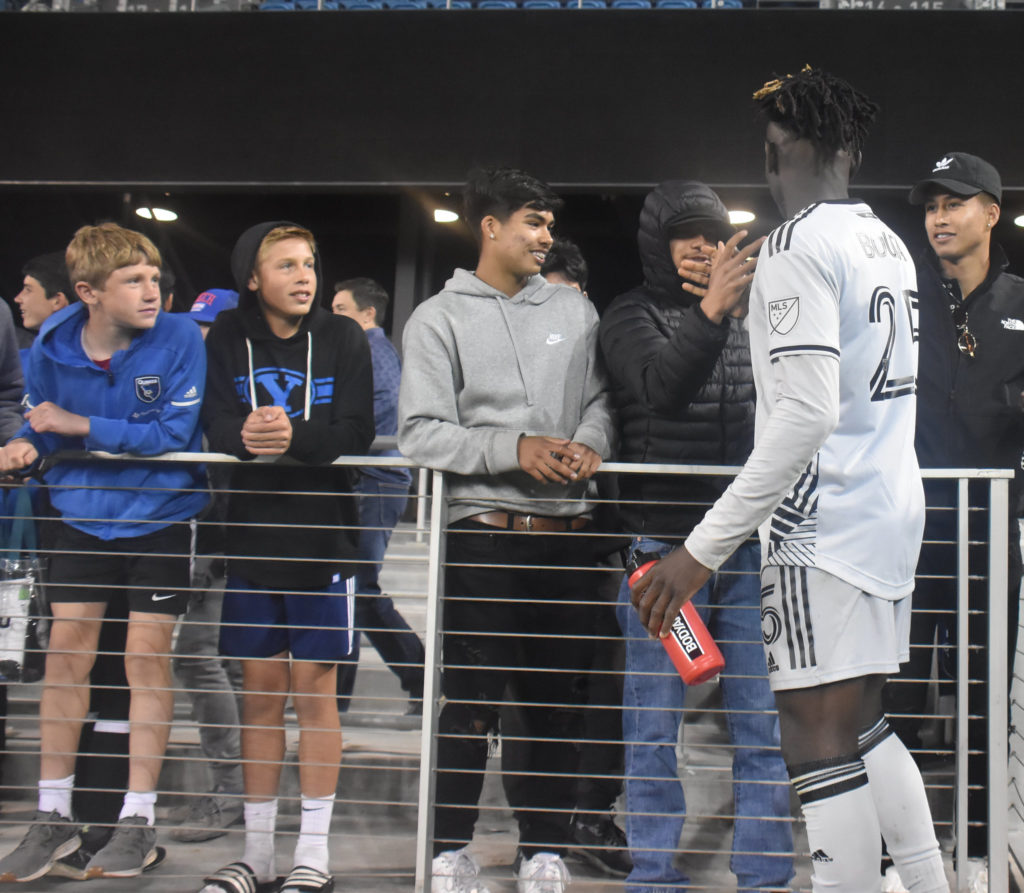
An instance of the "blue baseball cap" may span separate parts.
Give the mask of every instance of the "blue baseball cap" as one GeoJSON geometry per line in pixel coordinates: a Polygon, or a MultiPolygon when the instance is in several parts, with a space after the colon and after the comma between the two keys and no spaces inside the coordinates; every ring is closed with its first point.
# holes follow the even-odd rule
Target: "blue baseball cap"
{"type": "Polygon", "coordinates": [[[239,295],[237,291],[230,289],[209,289],[198,295],[188,314],[198,323],[211,324],[220,312],[234,308],[238,305],[239,295]]]}

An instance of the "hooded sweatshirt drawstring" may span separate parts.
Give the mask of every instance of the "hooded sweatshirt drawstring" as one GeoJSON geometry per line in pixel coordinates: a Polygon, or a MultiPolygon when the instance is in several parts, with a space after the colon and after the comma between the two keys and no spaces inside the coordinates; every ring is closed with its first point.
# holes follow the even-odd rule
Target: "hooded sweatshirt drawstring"
{"type": "Polygon", "coordinates": [[[507,313],[504,298],[495,296],[496,300],[510,337],[518,371],[526,397],[526,404],[530,406],[534,405],[534,400],[530,392],[526,377],[524,372],[519,350],[507,313]]]}
{"type": "MultiPolygon", "coordinates": [[[[305,393],[304,401],[303,420],[309,422],[311,407],[312,360],[313,346],[312,333],[307,330],[307,347],[305,393]]],[[[248,363],[249,399],[252,410],[255,411],[258,405],[255,386],[253,352],[251,338],[245,337],[248,363]]]]}

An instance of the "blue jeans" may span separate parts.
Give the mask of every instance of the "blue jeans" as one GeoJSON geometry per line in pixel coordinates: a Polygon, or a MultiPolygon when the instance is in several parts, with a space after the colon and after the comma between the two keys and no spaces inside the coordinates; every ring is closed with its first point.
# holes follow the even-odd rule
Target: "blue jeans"
{"type": "MultiPolygon", "coordinates": [[[[793,848],[788,774],[779,749],[779,724],[767,677],[760,618],[760,549],[754,542],[742,545],[693,600],[727,662],[720,681],[728,729],[733,746],[734,830],[730,867],[741,889],[786,885],[793,876],[793,848]]],[[[618,616],[626,641],[623,728],[626,751],[627,838],[635,865],[625,884],[628,893],[665,893],[666,889],[685,889],[690,879],[674,865],[686,814],[685,796],[678,774],[676,748],[686,689],[660,642],[649,638],[631,604],[628,582],[624,579],[619,592],[618,616]]],[[[672,549],[671,544],[639,537],[630,549],[663,555],[672,549]]]]}
{"type": "Polygon", "coordinates": [[[350,661],[339,665],[338,680],[339,707],[346,711],[353,687],[359,656],[360,631],[364,632],[383,659],[399,679],[403,689],[414,699],[422,697],[425,650],[423,644],[394,606],[392,599],[382,594],[378,579],[385,553],[393,530],[403,514],[408,498],[409,484],[389,483],[364,475],[358,487],[360,524],[359,565],[356,572],[355,633],[350,661]]]}

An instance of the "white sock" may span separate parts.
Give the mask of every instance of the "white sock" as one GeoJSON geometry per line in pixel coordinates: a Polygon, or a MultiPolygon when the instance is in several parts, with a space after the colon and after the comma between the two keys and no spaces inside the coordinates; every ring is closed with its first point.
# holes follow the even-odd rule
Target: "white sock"
{"type": "Polygon", "coordinates": [[[66,818],[72,818],[72,797],[75,775],[73,774],[63,779],[54,779],[40,780],[38,787],[38,809],[42,812],[48,814],[55,810],[62,816],[66,818]]]}
{"type": "Polygon", "coordinates": [[[863,763],[855,756],[829,759],[790,767],[790,774],[801,803],[812,861],[812,890],[816,893],[863,893],[879,888],[878,866],[881,856],[881,839],[876,812],[863,763]]]}
{"type": "Polygon", "coordinates": [[[279,801],[275,798],[271,800],[252,803],[247,801],[244,805],[245,835],[245,848],[242,861],[248,864],[256,874],[259,882],[264,883],[276,879],[275,848],[274,835],[279,801]]]}
{"type": "Polygon", "coordinates": [[[949,889],[924,785],[918,767],[903,743],[882,716],[877,723],[859,736],[859,744],[882,833],[904,885],[910,893],[948,893],[949,889]]]}
{"type": "Polygon", "coordinates": [[[316,798],[302,798],[300,831],[295,850],[293,867],[307,866],[328,874],[329,855],[328,850],[328,835],[332,817],[335,795],[316,798]]]}
{"type": "Polygon", "coordinates": [[[124,797],[123,804],[118,820],[128,817],[137,816],[144,817],[149,825],[155,824],[155,805],[157,796],[155,791],[147,792],[139,792],[127,791],[124,797]]]}

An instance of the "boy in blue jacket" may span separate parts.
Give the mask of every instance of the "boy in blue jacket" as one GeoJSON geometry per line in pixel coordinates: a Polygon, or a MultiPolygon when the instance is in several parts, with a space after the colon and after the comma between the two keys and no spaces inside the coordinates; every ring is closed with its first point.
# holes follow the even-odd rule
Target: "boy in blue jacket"
{"type": "MultiPolygon", "coordinates": [[[[44,473],[53,504],[61,516],[50,567],[48,591],[53,617],[40,710],[41,776],[37,816],[19,846],[0,861],[0,881],[28,881],[41,876],[80,846],[79,828],[71,813],[75,758],[83,721],[89,709],[88,685],[103,617],[112,588],[125,587],[130,603],[124,666],[131,691],[129,784],[118,824],[108,844],[86,865],[87,876],[135,877],[156,859],[154,819],[155,789],[174,711],[169,657],[173,628],[188,599],[192,519],[208,500],[202,474],[193,467],[168,463],[61,461],[44,473]]],[[[67,265],[79,302],[48,318],[31,350],[26,371],[26,424],[0,452],[0,472],[17,472],[60,450],[89,450],[147,455],[200,449],[199,412],[205,381],[205,356],[200,333],[190,320],[160,312],[160,254],[149,238],[109,222],[79,229],[67,249],[67,265]]]]}

